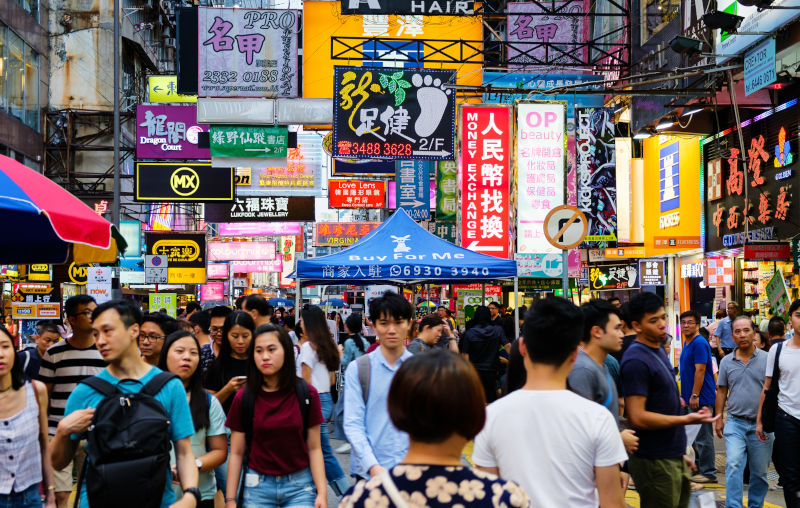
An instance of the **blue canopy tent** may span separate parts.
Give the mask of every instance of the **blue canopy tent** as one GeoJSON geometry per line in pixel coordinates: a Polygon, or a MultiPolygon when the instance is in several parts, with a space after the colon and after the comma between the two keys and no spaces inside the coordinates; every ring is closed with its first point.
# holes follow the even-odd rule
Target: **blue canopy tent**
{"type": "Polygon", "coordinates": [[[327,285],[336,284],[361,285],[387,283],[418,284],[426,283],[481,282],[496,280],[513,280],[515,293],[517,289],[517,267],[515,261],[478,253],[453,244],[432,234],[411,219],[403,209],[398,209],[394,214],[368,235],[344,250],[325,256],[297,261],[295,273],[291,276],[297,280],[297,304],[299,308],[302,285],[323,284],[327,285]]]}

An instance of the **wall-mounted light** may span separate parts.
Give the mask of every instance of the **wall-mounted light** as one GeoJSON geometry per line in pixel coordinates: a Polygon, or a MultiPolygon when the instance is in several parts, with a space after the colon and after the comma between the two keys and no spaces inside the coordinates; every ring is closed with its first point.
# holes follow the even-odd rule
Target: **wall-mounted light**
{"type": "Polygon", "coordinates": [[[655,130],[659,131],[660,130],[664,130],[672,127],[676,123],[674,118],[671,116],[661,120],[655,127],[655,130]]]}

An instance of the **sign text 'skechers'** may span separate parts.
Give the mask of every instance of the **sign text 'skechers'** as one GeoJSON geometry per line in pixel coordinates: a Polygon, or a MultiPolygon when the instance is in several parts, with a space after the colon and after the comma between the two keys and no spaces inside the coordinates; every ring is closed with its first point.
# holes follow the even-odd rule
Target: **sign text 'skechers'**
{"type": "Polygon", "coordinates": [[[136,163],[135,194],[137,201],[189,201],[198,202],[221,201],[232,201],[234,197],[234,168],[212,168],[210,163],[202,164],[146,163],[136,163]]]}
{"type": "Polygon", "coordinates": [[[168,283],[173,284],[202,283],[206,282],[206,242],[205,233],[145,232],[146,256],[165,256],[167,261],[168,283]]]}

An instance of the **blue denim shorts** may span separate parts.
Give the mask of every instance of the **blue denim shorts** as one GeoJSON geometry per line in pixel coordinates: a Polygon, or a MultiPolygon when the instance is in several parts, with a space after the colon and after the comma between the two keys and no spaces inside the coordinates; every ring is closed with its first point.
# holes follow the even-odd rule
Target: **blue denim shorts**
{"type": "Polygon", "coordinates": [[[249,468],[245,476],[243,503],[245,508],[313,508],[317,493],[309,467],[291,474],[278,476],[261,474],[249,468]]]}
{"type": "Polygon", "coordinates": [[[37,483],[27,488],[22,491],[11,494],[0,494],[0,508],[42,508],[42,499],[41,497],[38,483],[37,483]]]}

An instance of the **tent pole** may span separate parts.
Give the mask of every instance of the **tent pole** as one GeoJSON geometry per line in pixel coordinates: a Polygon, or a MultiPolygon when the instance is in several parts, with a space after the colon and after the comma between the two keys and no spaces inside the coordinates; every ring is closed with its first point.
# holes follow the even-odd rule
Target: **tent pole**
{"type": "Polygon", "coordinates": [[[518,278],[516,275],[514,278],[514,284],[515,306],[514,314],[515,320],[515,338],[520,339],[519,312],[520,300],[518,290],[518,278]]]}
{"type": "Polygon", "coordinates": [[[300,304],[302,300],[302,290],[301,279],[297,278],[296,281],[296,286],[295,309],[295,319],[299,320],[300,314],[300,304]]]}
{"type": "Polygon", "coordinates": [[[481,305],[485,305],[485,294],[486,286],[485,282],[482,282],[481,285],[481,305]]]}
{"type": "Polygon", "coordinates": [[[426,283],[424,286],[424,290],[426,294],[426,315],[430,310],[430,301],[429,284],[426,283]]]}

